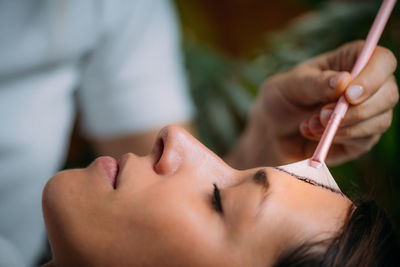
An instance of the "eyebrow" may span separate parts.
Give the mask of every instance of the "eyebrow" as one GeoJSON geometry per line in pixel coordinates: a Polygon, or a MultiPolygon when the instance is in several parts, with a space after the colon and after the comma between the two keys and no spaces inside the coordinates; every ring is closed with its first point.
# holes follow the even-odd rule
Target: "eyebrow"
{"type": "MultiPolygon", "coordinates": [[[[251,180],[256,184],[262,186],[265,192],[262,199],[259,203],[258,207],[258,211],[256,217],[258,217],[262,207],[266,201],[267,197],[269,196],[268,192],[270,185],[267,174],[268,173],[264,170],[259,170],[252,176],[251,180]]],[[[282,172],[286,173],[295,178],[304,182],[308,183],[312,185],[321,187],[334,193],[340,194],[340,195],[344,196],[344,194],[340,191],[333,188],[314,181],[307,177],[300,176],[296,175],[278,167],[272,167],[272,168],[282,172]]]]}
{"type": "Polygon", "coordinates": [[[254,183],[262,185],[266,188],[264,189],[268,189],[269,185],[269,182],[267,176],[267,172],[266,174],[265,170],[259,170],[253,175],[252,179],[254,183]]]}
{"type": "Polygon", "coordinates": [[[304,182],[308,183],[312,185],[321,187],[334,193],[335,193],[339,194],[343,196],[343,193],[340,191],[334,188],[320,183],[315,181],[308,177],[300,176],[293,173],[287,171],[281,168],[277,167],[272,167],[277,170],[285,173],[304,182]]]}

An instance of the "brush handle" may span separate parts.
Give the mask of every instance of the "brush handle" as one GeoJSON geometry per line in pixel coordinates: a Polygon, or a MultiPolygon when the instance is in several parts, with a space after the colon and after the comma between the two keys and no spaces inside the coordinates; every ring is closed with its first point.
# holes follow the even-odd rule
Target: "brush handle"
{"type": "MultiPolygon", "coordinates": [[[[367,37],[366,41],[354,66],[351,73],[352,79],[357,77],[366,65],[376,47],[384,28],[396,2],[396,0],[385,0],[382,4],[367,37]]],[[[318,167],[325,161],[334,137],[347,111],[349,104],[343,94],[339,99],[332,114],[325,130],[314,153],[309,162],[311,167],[318,167]]]]}

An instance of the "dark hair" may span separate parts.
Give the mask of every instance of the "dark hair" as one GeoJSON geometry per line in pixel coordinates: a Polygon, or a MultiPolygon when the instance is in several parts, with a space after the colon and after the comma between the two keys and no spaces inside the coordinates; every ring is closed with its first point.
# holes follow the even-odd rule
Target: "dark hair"
{"type": "Polygon", "coordinates": [[[384,267],[400,266],[399,259],[399,242],[394,229],[390,221],[383,210],[373,200],[364,200],[350,206],[346,221],[340,231],[338,235],[330,239],[316,242],[306,243],[288,250],[283,253],[278,259],[274,266],[279,267],[287,266],[296,267],[332,266],[348,267],[386,266],[384,267]]]}

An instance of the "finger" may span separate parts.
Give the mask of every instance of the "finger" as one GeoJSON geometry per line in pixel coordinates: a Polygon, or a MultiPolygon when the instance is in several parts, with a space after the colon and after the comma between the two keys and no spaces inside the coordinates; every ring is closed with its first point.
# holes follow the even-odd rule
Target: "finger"
{"type": "MultiPolygon", "coordinates": [[[[387,130],[390,126],[392,121],[393,115],[393,110],[390,110],[380,114],[356,124],[344,127],[339,128],[337,132],[333,141],[340,143],[344,140],[349,140],[356,138],[361,138],[366,137],[377,134],[381,134],[387,130]]],[[[310,131],[314,136],[319,137],[323,135],[319,133],[322,131],[318,129],[318,131],[312,128],[310,124],[310,131]]],[[[312,116],[310,120],[311,120],[316,116],[312,116]]]]}
{"type": "Polygon", "coordinates": [[[304,107],[314,107],[317,105],[328,103],[337,100],[344,92],[350,81],[351,77],[348,72],[340,72],[329,70],[323,70],[312,67],[306,64],[302,64],[288,73],[290,76],[290,84],[282,92],[286,98],[291,102],[304,107]]]}
{"type": "Polygon", "coordinates": [[[336,71],[345,71],[350,72],[361,51],[364,44],[364,40],[360,40],[356,41],[350,42],[341,46],[336,49],[316,57],[308,61],[308,64],[316,68],[323,69],[328,69],[336,71]]]}
{"type": "MultiPolygon", "coordinates": [[[[364,69],[362,71],[349,86],[349,87],[346,91],[346,99],[352,104],[358,104],[362,102],[374,93],[393,72],[396,68],[397,63],[395,57],[391,51],[385,48],[378,46],[375,50],[364,69]]],[[[336,71],[350,71],[353,67],[360,53],[365,42],[363,41],[355,41],[344,45],[335,50],[317,57],[307,62],[308,65],[317,69],[328,69],[336,71]]]]}
{"type": "MultiPolygon", "coordinates": [[[[339,128],[335,135],[333,142],[341,143],[345,140],[349,140],[357,138],[362,138],[377,134],[381,134],[387,130],[390,126],[392,121],[393,115],[393,110],[390,110],[383,113],[361,122],[354,125],[339,128]]],[[[319,140],[323,133],[325,128],[320,122],[319,115],[314,115],[307,121],[301,123],[307,125],[308,132],[302,132],[303,136],[311,140],[319,140]]]]}
{"type": "Polygon", "coordinates": [[[346,161],[352,160],[357,158],[363,154],[371,150],[373,146],[377,144],[379,140],[381,135],[377,134],[372,136],[364,138],[357,139],[353,139],[351,143],[344,143],[338,144],[334,143],[327,157],[326,162],[329,165],[337,165],[346,161]]]}
{"type": "MultiPolygon", "coordinates": [[[[354,139],[350,142],[337,143],[333,143],[330,149],[328,154],[328,158],[337,157],[342,157],[346,154],[347,155],[351,155],[358,156],[370,150],[379,140],[381,135],[375,135],[363,138],[354,139]]],[[[306,156],[311,157],[315,151],[318,144],[318,142],[314,140],[309,140],[304,147],[306,156]]]]}
{"type": "Polygon", "coordinates": [[[346,90],[345,96],[348,102],[354,105],[359,104],[363,102],[374,94],[394,72],[396,68],[397,62],[393,53],[389,50],[385,48],[381,47],[377,47],[371,57],[367,64],[358,76],[351,82],[346,90]]]}
{"type": "Polygon", "coordinates": [[[309,129],[311,133],[314,137],[318,137],[322,136],[323,133],[325,129],[325,127],[321,124],[319,115],[315,115],[311,117],[308,122],[309,129]]]}
{"type": "Polygon", "coordinates": [[[315,137],[311,132],[308,125],[308,120],[306,120],[302,122],[299,127],[299,130],[303,137],[307,138],[308,139],[317,141],[318,139],[318,137],[315,137]]]}
{"type": "Polygon", "coordinates": [[[333,144],[334,145],[340,145],[351,146],[352,148],[360,150],[361,149],[365,151],[369,150],[372,146],[372,145],[376,144],[379,139],[381,136],[381,134],[377,134],[369,136],[358,138],[349,138],[339,137],[334,139],[333,144]]]}
{"type": "Polygon", "coordinates": [[[376,134],[380,134],[386,131],[390,127],[392,120],[393,116],[393,112],[394,111],[390,110],[386,112],[373,117],[367,120],[361,122],[357,124],[345,127],[339,128],[335,136],[346,137],[354,137],[358,138],[376,134]]]}
{"type": "MultiPolygon", "coordinates": [[[[359,156],[368,151],[380,140],[380,136],[379,134],[364,138],[354,139],[349,143],[333,143],[331,147],[327,156],[326,163],[331,166],[337,165],[350,160],[358,158],[359,156]]],[[[313,154],[318,144],[318,142],[314,140],[310,140],[304,144],[303,148],[305,157],[310,158],[313,154]]]]}
{"type": "MultiPolygon", "coordinates": [[[[312,125],[315,119],[315,123],[318,123],[318,118],[317,116],[313,116],[310,120],[307,120],[303,122],[300,131],[304,137],[310,140],[315,141],[319,141],[325,128],[324,129],[322,125],[317,125],[312,127],[317,127],[317,129],[311,128],[307,125],[310,124],[312,125]],[[303,126],[303,124],[305,125],[307,126],[303,126]]],[[[375,134],[368,136],[363,137],[345,136],[340,136],[336,135],[332,143],[337,144],[354,145],[358,143],[362,146],[364,146],[372,137],[376,138],[377,135],[378,139],[381,135],[381,133],[375,133],[375,134]]]]}
{"type": "MultiPolygon", "coordinates": [[[[373,117],[379,114],[385,113],[387,111],[394,108],[397,103],[399,99],[399,95],[395,77],[392,75],[376,93],[369,98],[364,102],[358,105],[351,105],[348,110],[343,120],[339,126],[342,127],[350,126],[373,117]]],[[[336,104],[337,103],[331,103],[322,108],[320,113],[321,123],[325,128],[329,120],[331,114],[336,104]]]]}

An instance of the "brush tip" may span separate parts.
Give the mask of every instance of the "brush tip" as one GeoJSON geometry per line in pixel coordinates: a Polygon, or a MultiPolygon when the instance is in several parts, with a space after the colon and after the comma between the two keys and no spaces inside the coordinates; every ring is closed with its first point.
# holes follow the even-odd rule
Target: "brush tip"
{"type": "Polygon", "coordinates": [[[318,161],[310,159],[309,162],[309,166],[310,166],[314,168],[320,168],[322,165],[322,163],[318,161]]]}

